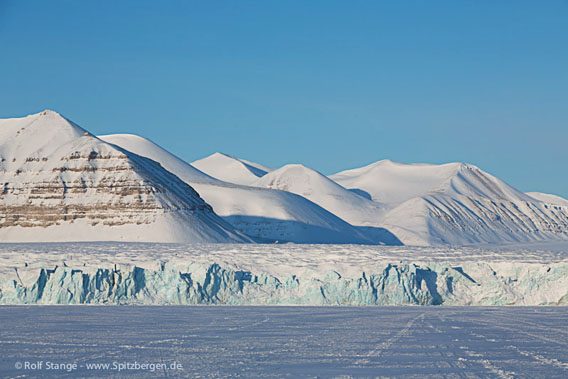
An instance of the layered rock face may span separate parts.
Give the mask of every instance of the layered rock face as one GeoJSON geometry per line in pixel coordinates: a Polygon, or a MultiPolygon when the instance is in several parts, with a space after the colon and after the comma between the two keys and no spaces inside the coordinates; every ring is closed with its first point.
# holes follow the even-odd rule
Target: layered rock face
{"type": "Polygon", "coordinates": [[[153,161],[104,142],[55,112],[46,111],[20,119],[0,120],[0,236],[3,241],[34,240],[34,234],[43,234],[42,240],[133,240],[180,242],[216,242],[241,241],[248,240],[216,215],[208,204],[188,185],[153,161]]]}

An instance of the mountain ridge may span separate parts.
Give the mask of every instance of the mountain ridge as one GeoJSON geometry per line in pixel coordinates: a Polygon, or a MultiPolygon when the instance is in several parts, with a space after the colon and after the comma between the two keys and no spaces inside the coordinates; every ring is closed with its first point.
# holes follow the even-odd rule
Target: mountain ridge
{"type": "MultiPolygon", "coordinates": [[[[160,151],[140,145],[138,137],[115,139],[113,135],[101,136],[108,142],[120,142],[121,146],[138,154],[145,154],[148,158],[156,160],[169,170],[196,189],[213,208],[215,212],[224,218],[238,229],[262,242],[329,243],[361,243],[368,244],[377,241],[377,236],[371,240],[342,219],[301,196],[289,192],[225,182],[217,179],[211,182],[195,181],[193,173],[195,169],[192,164],[177,165],[179,158],[158,146],[160,151]]],[[[148,144],[156,146],[151,140],[146,140],[148,144]]]]}
{"type": "Polygon", "coordinates": [[[363,191],[376,200],[380,199],[389,209],[377,224],[391,231],[406,244],[424,245],[439,244],[456,244],[495,243],[526,241],[534,241],[559,238],[564,239],[568,238],[568,208],[553,210],[544,203],[519,191],[492,175],[473,165],[462,163],[451,163],[439,165],[423,164],[406,164],[384,160],[356,169],[348,170],[329,176],[347,189],[363,191]]]}
{"type": "Polygon", "coordinates": [[[218,152],[198,161],[196,168],[146,138],[127,134],[96,136],[56,112],[47,110],[26,117],[0,120],[0,237],[1,241],[36,240],[127,240],[165,242],[246,242],[252,239],[259,242],[334,243],[440,245],[494,244],[568,239],[568,200],[554,195],[533,192],[523,193],[496,177],[471,164],[455,162],[439,165],[402,163],[384,159],[363,167],[340,172],[328,177],[302,164],[291,164],[275,169],[218,152]]]}

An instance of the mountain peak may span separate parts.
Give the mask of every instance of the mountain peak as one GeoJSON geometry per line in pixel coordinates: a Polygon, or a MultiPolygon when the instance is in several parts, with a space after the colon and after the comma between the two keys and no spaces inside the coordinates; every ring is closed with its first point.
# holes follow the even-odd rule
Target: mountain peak
{"type": "Polygon", "coordinates": [[[193,162],[190,164],[203,172],[217,179],[234,184],[249,185],[266,174],[268,169],[261,165],[251,162],[220,152],[217,152],[205,158],[193,162]]]}
{"type": "Polygon", "coordinates": [[[50,115],[63,117],[59,113],[53,110],[48,109],[44,109],[43,111],[37,114],[38,115],[45,116],[50,115]]]}
{"type": "Polygon", "coordinates": [[[348,190],[317,171],[301,164],[288,164],[265,175],[253,184],[255,186],[286,191],[305,197],[348,222],[358,225],[367,225],[378,220],[383,211],[382,205],[360,195],[348,190]]]}
{"type": "Polygon", "coordinates": [[[211,153],[210,157],[221,157],[233,159],[239,159],[231,155],[221,152],[216,152],[212,154],[211,153]]]}
{"type": "Polygon", "coordinates": [[[294,169],[303,170],[311,172],[315,172],[317,171],[304,165],[299,163],[291,163],[283,166],[279,169],[275,171],[277,171],[290,169],[294,169]]]}
{"type": "Polygon", "coordinates": [[[346,191],[342,187],[314,169],[305,166],[301,164],[288,164],[265,175],[252,184],[255,186],[283,190],[295,193],[304,196],[312,193],[323,192],[327,193],[339,190],[346,191]]]}
{"type": "Polygon", "coordinates": [[[331,178],[346,188],[362,190],[370,194],[373,200],[388,203],[401,203],[412,198],[437,194],[451,194],[486,197],[493,199],[524,199],[528,197],[489,174],[470,164],[455,162],[436,165],[421,163],[409,164],[394,162],[387,159],[361,168],[344,171],[331,176],[331,178]]]}
{"type": "Polygon", "coordinates": [[[3,155],[11,157],[16,160],[39,156],[44,157],[50,154],[61,146],[74,140],[90,134],[84,129],[68,119],[56,112],[51,110],[45,110],[39,113],[20,118],[4,119],[0,120],[0,149],[3,155]]]}
{"type": "MultiPolygon", "coordinates": [[[[61,114],[53,110],[46,109],[38,113],[27,116],[33,119],[43,127],[56,127],[54,126],[63,127],[65,126],[77,129],[85,130],[61,114]]],[[[27,117],[24,117],[25,120],[27,117]]]]}
{"type": "Polygon", "coordinates": [[[454,168],[459,169],[463,167],[476,167],[467,163],[457,162],[451,162],[439,164],[423,163],[406,163],[393,160],[389,159],[383,159],[363,167],[361,169],[374,167],[381,166],[416,167],[442,167],[442,166],[450,168],[454,168]]]}
{"type": "Polygon", "coordinates": [[[46,129],[46,128],[62,130],[67,129],[72,130],[82,135],[87,131],[75,123],[59,113],[53,110],[45,109],[44,111],[25,117],[19,119],[22,120],[27,120],[28,118],[32,119],[29,125],[30,127],[46,129]]]}

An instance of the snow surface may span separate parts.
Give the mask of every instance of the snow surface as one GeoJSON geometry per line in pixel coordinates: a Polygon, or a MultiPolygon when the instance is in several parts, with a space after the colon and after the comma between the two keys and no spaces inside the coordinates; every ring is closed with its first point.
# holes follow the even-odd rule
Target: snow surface
{"type": "Polygon", "coordinates": [[[497,249],[466,247],[434,247],[331,245],[164,244],[118,243],[69,243],[65,244],[0,244],[0,304],[13,304],[255,304],[360,305],[568,305],[568,243],[503,247],[497,249]]]}
{"type": "Polygon", "coordinates": [[[221,153],[217,152],[207,157],[193,162],[192,161],[191,165],[208,174],[220,180],[236,184],[249,185],[256,181],[260,177],[271,171],[271,169],[256,163],[251,162],[221,153]]]}
{"type": "Polygon", "coordinates": [[[127,150],[159,162],[162,166],[193,187],[213,208],[215,212],[241,231],[262,241],[271,241],[305,243],[361,243],[365,244],[381,242],[391,243],[397,239],[385,231],[373,231],[375,235],[367,236],[367,232],[360,231],[338,217],[305,198],[289,192],[245,186],[221,181],[202,174],[196,169],[147,139],[132,135],[108,135],[99,137],[110,143],[118,145],[127,150]]]}
{"type": "Polygon", "coordinates": [[[0,307],[0,352],[0,372],[7,377],[31,376],[36,377],[263,377],[437,377],[500,378],[526,377],[533,378],[566,378],[568,374],[568,314],[563,307],[365,307],[117,307],[107,306],[73,307],[69,306],[47,307],[0,307]],[[87,369],[87,365],[122,363],[165,364],[166,368],[139,370],[87,369]],[[78,365],[76,371],[45,370],[47,362],[78,365]],[[16,363],[43,361],[43,370],[15,369],[16,363]]]}
{"type": "Polygon", "coordinates": [[[536,192],[527,192],[526,194],[532,197],[533,198],[546,203],[568,207],[568,200],[556,195],[536,192]]]}

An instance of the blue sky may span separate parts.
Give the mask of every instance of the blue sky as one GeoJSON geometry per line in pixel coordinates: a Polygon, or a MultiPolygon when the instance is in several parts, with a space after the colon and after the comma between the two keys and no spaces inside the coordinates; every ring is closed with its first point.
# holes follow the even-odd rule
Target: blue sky
{"type": "Polygon", "coordinates": [[[563,0],[457,1],[166,1],[30,1],[0,0],[0,117],[22,116],[48,108],[58,111],[95,134],[130,133],[146,136],[189,162],[219,151],[275,167],[298,161],[328,174],[387,158],[403,162],[440,163],[458,161],[473,163],[522,190],[551,192],[568,198],[568,2],[563,0]]]}

